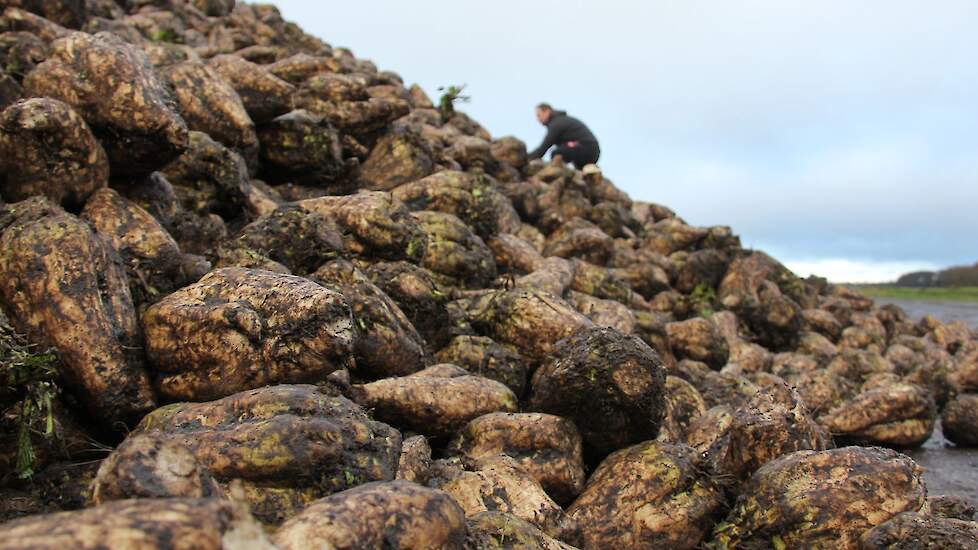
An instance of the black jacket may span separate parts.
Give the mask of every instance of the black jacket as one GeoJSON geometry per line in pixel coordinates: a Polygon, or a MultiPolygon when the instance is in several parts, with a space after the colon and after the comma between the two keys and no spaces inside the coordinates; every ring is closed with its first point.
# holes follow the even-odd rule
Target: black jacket
{"type": "Polygon", "coordinates": [[[548,131],[543,141],[539,147],[528,154],[531,159],[540,158],[553,146],[573,141],[579,142],[581,146],[598,148],[597,140],[591,131],[580,120],[567,115],[566,111],[553,111],[547,125],[548,131]]]}

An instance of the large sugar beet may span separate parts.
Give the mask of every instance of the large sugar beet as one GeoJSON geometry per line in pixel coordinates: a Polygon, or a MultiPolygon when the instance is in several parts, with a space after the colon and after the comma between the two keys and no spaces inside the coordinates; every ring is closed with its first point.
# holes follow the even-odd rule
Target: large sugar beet
{"type": "Polygon", "coordinates": [[[815,414],[822,414],[843,403],[858,393],[859,386],[836,374],[821,369],[807,372],[796,373],[782,373],[783,379],[794,385],[810,410],[815,414]]]}
{"type": "Polygon", "coordinates": [[[803,297],[804,290],[802,282],[783,266],[762,252],[754,252],[748,256],[736,259],[731,264],[719,287],[717,298],[723,307],[736,313],[739,318],[745,321],[761,343],[772,348],[781,349],[792,345],[801,326],[803,317],[798,301],[803,297]]]}
{"type": "Polygon", "coordinates": [[[564,296],[567,292],[574,280],[574,264],[570,261],[556,257],[549,257],[543,261],[539,268],[527,275],[520,278],[515,281],[517,287],[542,290],[556,296],[564,296]]]}
{"type": "Polygon", "coordinates": [[[154,434],[143,434],[129,437],[101,463],[96,478],[92,484],[92,503],[98,505],[114,500],[137,498],[220,498],[224,495],[222,488],[188,448],[163,436],[154,434]]]}
{"type": "Polygon", "coordinates": [[[725,521],[714,528],[714,545],[719,548],[781,547],[786,548],[858,548],[859,538],[865,530],[881,524],[899,513],[918,510],[924,504],[925,490],[920,476],[921,470],[910,458],[892,451],[878,448],[847,447],[826,451],[799,451],[768,463],[754,474],[725,521]]]}
{"type": "Polygon", "coordinates": [[[318,74],[325,73],[337,73],[340,69],[340,63],[336,58],[325,56],[315,56],[304,53],[298,53],[275,62],[265,67],[275,76],[293,84],[299,84],[318,74]]]}
{"type": "Polygon", "coordinates": [[[729,349],[726,342],[716,325],[708,319],[700,317],[680,322],[675,322],[665,325],[671,348],[678,359],[687,359],[704,362],[715,369],[720,369],[726,364],[729,356],[729,349]]]}
{"type": "Polygon", "coordinates": [[[337,187],[334,183],[354,167],[345,163],[339,135],[329,122],[322,117],[303,110],[296,110],[273,119],[260,127],[258,136],[262,146],[261,157],[264,177],[273,182],[296,182],[320,187],[326,184],[333,184],[333,191],[347,191],[350,185],[337,187]]]}
{"type": "Polygon", "coordinates": [[[852,398],[833,408],[818,418],[819,422],[825,426],[837,437],[843,437],[850,441],[901,447],[918,446],[930,438],[934,428],[937,413],[933,398],[925,388],[912,384],[893,382],[869,388],[852,398]]]}
{"type": "Polygon", "coordinates": [[[151,67],[144,53],[110,33],[88,34],[75,33],[53,42],[50,56],[24,79],[24,88],[28,94],[58,99],[70,105],[85,119],[105,148],[114,175],[149,173],[161,167],[178,155],[187,145],[187,128],[185,122],[170,106],[169,95],[151,67]]]}
{"type": "Polygon", "coordinates": [[[496,266],[492,252],[478,236],[454,215],[440,212],[423,211],[412,213],[422,231],[427,235],[427,245],[422,265],[434,272],[442,275],[461,286],[471,288],[485,288],[496,276],[496,266]]]}
{"type": "Polygon", "coordinates": [[[350,238],[346,241],[347,249],[357,254],[393,260],[405,259],[416,262],[420,261],[424,256],[427,242],[425,234],[404,206],[389,194],[381,192],[362,192],[351,196],[331,196],[304,200],[297,203],[302,209],[333,217],[341,228],[350,238]]]}
{"type": "Polygon", "coordinates": [[[0,117],[0,165],[5,173],[0,187],[0,193],[7,201],[20,201],[35,195],[44,195],[51,201],[70,208],[79,208],[93,192],[107,184],[109,172],[108,160],[102,146],[95,138],[85,121],[70,107],[61,101],[45,98],[35,98],[18,102],[6,109],[0,117]]]}
{"type": "Polygon", "coordinates": [[[584,261],[575,260],[571,262],[575,273],[570,285],[572,289],[598,298],[618,301],[626,306],[633,303],[634,295],[628,283],[613,271],[584,261]]]}
{"type": "Polygon", "coordinates": [[[533,289],[516,288],[508,291],[499,291],[480,298],[472,304],[468,314],[474,326],[496,341],[512,345],[527,359],[538,363],[546,359],[553,351],[557,342],[580,330],[594,325],[589,320],[561,299],[549,293],[533,289]]]}
{"type": "Polygon", "coordinates": [[[119,421],[133,421],[154,406],[154,398],[139,350],[141,346],[138,323],[129,292],[124,269],[117,255],[82,221],[39,197],[0,208],[0,304],[17,330],[30,336],[36,342],[57,347],[66,380],[78,394],[83,405],[108,427],[119,421]]]}
{"type": "Polygon", "coordinates": [[[391,122],[411,111],[408,102],[398,98],[368,97],[362,82],[357,83],[352,76],[333,74],[320,74],[310,78],[301,85],[294,97],[296,107],[308,110],[325,117],[336,127],[346,132],[358,135],[373,133],[381,130],[391,122]]]}
{"type": "Polygon", "coordinates": [[[613,244],[613,239],[595,225],[585,220],[578,218],[574,218],[563,225],[548,237],[544,251],[544,256],[557,256],[567,258],[579,258],[591,263],[601,265],[605,264],[610,256],[613,244]]]}
{"type": "Polygon", "coordinates": [[[320,100],[337,102],[366,100],[369,96],[366,87],[366,79],[361,75],[338,74],[334,71],[328,71],[324,73],[309,72],[309,67],[316,65],[307,58],[294,58],[269,67],[272,72],[278,74],[285,67],[287,73],[292,72],[287,67],[306,73],[303,78],[289,78],[288,81],[296,81],[301,86],[296,97],[306,100],[313,98],[320,100]]]}
{"type": "Polygon", "coordinates": [[[525,274],[533,272],[542,267],[544,260],[542,254],[535,249],[532,244],[514,235],[506,233],[501,233],[489,239],[487,244],[493,252],[497,266],[498,271],[519,274],[525,274]]]}
{"type": "Polygon", "coordinates": [[[143,318],[147,355],[157,372],[157,389],[166,399],[198,401],[219,398],[240,391],[270,384],[319,381],[334,370],[351,365],[354,336],[353,322],[349,307],[342,296],[306,279],[264,271],[239,268],[225,268],[211,272],[197,283],[172,294],[148,309],[143,318]]]}
{"type": "Polygon", "coordinates": [[[490,143],[486,140],[473,136],[468,136],[462,135],[455,138],[444,153],[458,163],[467,170],[473,170],[477,169],[493,172],[496,164],[490,153],[490,143]]]}
{"type": "Polygon", "coordinates": [[[295,89],[292,85],[274,76],[266,69],[236,55],[220,55],[209,60],[208,65],[236,91],[251,119],[259,125],[292,110],[292,95],[295,89]]]}
{"type": "Polygon", "coordinates": [[[664,548],[687,549],[698,548],[723,503],[722,493],[699,468],[697,452],[689,446],[647,442],[616,452],[605,459],[591,477],[584,491],[568,510],[568,515],[580,525],[586,548],[614,548],[647,549],[664,548]]]}
{"type": "Polygon", "coordinates": [[[395,124],[393,129],[379,140],[364,163],[361,175],[366,187],[373,190],[388,191],[402,184],[419,179],[430,174],[434,168],[431,150],[419,134],[408,126],[395,124]]]}
{"type": "Polygon", "coordinates": [[[707,236],[708,232],[705,228],[691,226],[677,218],[671,217],[647,226],[644,246],[667,255],[679,251],[687,250],[701,241],[707,236]]]}
{"type": "Polygon", "coordinates": [[[323,388],[301,385],[280,385],[240,393],[210,403],[180,403],[160,408],[148,415],[137,428],[136,433],[154,436],[185,447],[222,485],[241,479],[245,497],[257,518],[266,523],[278,523],[295,513],[311,501],[365,482],[393,479],[396,473],[401,444],[400,434],[388,425],[372,420],[359,406],[323,388]]]}
{"type": "Polygon", "coordinates": [[[104,188],[95,193],[88,201],[82,213],[82,218],[89,222],[100,236],[106,240],[124,261],[129,278],[130,291],[136,306],[154,302],[178,288],[195,281],[211,268],[209,263],[201,258],[184,255],[170,235],[150,214],[112,189],[104,188]]]}
{"type": "Polygon", "coordinates": [[[491,413],[472,420],[452,443],[452,449],[473,460],[504,454],[514,459],[521,468],[538,482],[557,503],[566,504],[581,492],[585,478],[583,466],[581,438],[574,424],[568,420],[551,415],[539,413],[491,413]]]}
{"type": "Polygon", "coordinates": [[[823,335],[834,342],[838,340],[841,335],[843,329],[842,325],[836,317],[830,312],[823,309],[807,309],[802,312],[803,318],[803,329],[812,332],[816,332],[823,335]]]}
{"type": "Polygon", "coordinates": [[[274,548],[246,508],[224,500],[214,499],[136,499],[116,502],[85,510],[33,516],[0,525],[0,546],[12,550],[61,550],[68,548],[83,550],[97,550],[107,548],[137,548],[143,550],[273,550],[274,548]]]}
{"type": "Polygon", "coordinates": [[[207,133],[214,139],[231,148],[246,151],[254,149],[258,144],[254,125],[235,90],[211,68],[199,62],[188,61],[168,66],[161,70],[161,76],[172,91],[177,103],[179,111],[190,129],[207,133]]]}
{"type": "Polygon", "coordinates": [[[425,365],[424,342],[400,308],[361,271],[345,260],[335,260],[324,265],[311,276],[314,280],[341,293],[351,307],[357,330],[357,337],[354,347],[356,362],[355,372],[362,376],[376,378],[409,374],[423,369],[425,365]]]}
{"type": "Polygon", "coordinates": [[[839,352],[838,347],[822,334],[807,331],[801,333],[795,351],[800,354],[806,354],[813,357],[822,365],[826,364],[834,358],[839,352]]]}
{"type": "Polygon", "coordinates": [[[518,169],[522,169],[527,163],[527,153],[525,143],[513,136],[503,136],[493,141],[491,145],[491,154],[497,161],[506,163],[518,169]]]}
{"type": "Polygon", "coordinates": [[[978,394],[972,393],[964,393],[956,396],[949,401],[942,412],[941,420],[944,433],[949,440],[960,446],[967,447],[978,447],[978,394]]]}
{"type": "Polygon", "coordinates": [[[395,548],[405,550],[463,550],[466,533],[465,515],[456,502],[444,492],[404,481],[370,483],[327,497],[312,504],[300,514],[282,525],[272,539],[280,550],[351,550],[363,548],[395,548]]]}
{"type": "Polygon", "coordinates": [[[657,435],[663,414],[665,372],[658,354],[636,337],[625,335],[611,328],[591,328],[582,330],[557,344],[551,357],[543,363],[533,376],[527,409],[553,414],[571,419],[580,430],[586,452],[591,460],[599,459],[611,452],[640,441],[654,439],[657,435]]]}
{"type": "MultiPolygon", "coordinates": [[[[447,344],[450,338],[450,322],[447,308],[448,296],[440,290],[434,275],[426,269],[404,261],[396,262],[376,262],[362,268],[369,278],[396,303],[425,341],[427,351],[432,352],[447,344]]],[[[477,370],[469,369],[481,375],[485,374],[477,370]]],[[[469,365],[458,363],[467,369],[469,365]]],[[[443,362],[455,362],[450,359],[443,362]]]]}
{"type": "Polygon", "coordinates": [[[599,299],[587,294],[574,291],[569,291],[567,300],[581,313],[588,317],[595,325],[600,326],[612,327],[625,334],[631,334],[635,332],[637,321],[634,314],[627,306],[616,301],[599,299]]]}
{"type": "Polygon", "coordinates": [[[391,191],[393,196],[402,202],[412,211],[429,210],[455,215],[471,227],[474,232],[484,239],[499,232],[515,232],[519,229],[520,221],[519,216],[508,199],[502,195],[495,184],[490,178],[457,171],[445,170],[397,187],[391,191]]]}
{"type": "Polygon", "coordinates": [[[516,396],[505,386],[498,382],[469,374],[459,368],[459,375],[441,376],[435,366],[411,376],[379,380],[354,388],[355,399],[365,407],[372,409],[378,418],[393,425],[413,430],[428,436],[445,438],[453,435],[470,421],[482,415],[494,412],[515,412],[518,406],[516,396]]]}
{"type": "Polygon", "coordinates": [[[343,251],[342,236],[334,221],[330,217],[317,213],[309,212],[291,204],[279,207],[243,228],[227,246],[233,248],[244,248],[282,264],[295,274],[307,274],[313,272],[323,264],[341,255],[343,251]]]}
{"type": "Polygon", "coordinates": [[[832,446],[832,440],[828,432],[811,418],[797,394],[785,386],[789,396],[787,402],[774,398],[771,392],[759,392],[745,405],[734,409],[724,406],[719,406],[709,410],[690,426],[686,442],[702,454],[704,463],[712,473],[732,486],[746,479],[756,470],[769,461],[792,452],[802,450],[823,450],[832,446]]]}
{"type": "MultiPolygon", "coordinates": [[[[312,102],[309,108],[315,110],[330,119],[333,124],[345,131],[361,135],[379,131],[395,120],[409,113],[410,109],[406,101],[396,98],[372,97],[363,101],[328,102],[324,104],[320,102],[312,102]]],[[[303,101],[299,95],[297,103],[303,101]]]]}

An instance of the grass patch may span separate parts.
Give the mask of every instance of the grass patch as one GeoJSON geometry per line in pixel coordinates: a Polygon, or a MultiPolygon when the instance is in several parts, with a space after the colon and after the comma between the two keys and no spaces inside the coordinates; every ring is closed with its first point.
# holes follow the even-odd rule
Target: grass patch
{"type": "Polygon", "coordinates": [[[0,420],[0,436],[11,437],[16,432],[17,449],[15,473],[18,478],[25,479],[34,475],[37,458],[34,447],[42,439],[49,439],[55,435],[54,416],[54,401],[60,393],[58,385],[57,357],[53,350],[39,351],[33,348],[7,324],[5,319],[0,315],[0,420]]]}
{"type": "Polygon", "coordinates": [[[859,285],[851,287],[872,298],[885,298],[905,300],[934,300],[968,302],[978,302],[978,287],[942,287],[922,288],[902,287],[887,285],[859,285]]]}

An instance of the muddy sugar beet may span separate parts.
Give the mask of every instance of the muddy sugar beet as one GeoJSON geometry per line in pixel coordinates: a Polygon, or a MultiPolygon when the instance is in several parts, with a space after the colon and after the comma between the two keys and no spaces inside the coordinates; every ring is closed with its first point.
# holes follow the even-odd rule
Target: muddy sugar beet
{"type": "Polygon", "coordinates": [[[926,492],[919,465],[897,451],[919,446],[940,431],[957,447],[978,446],[978,336],[961,323],[912,322],[905,312],[817,278],[801,279],[765,252],[745,249],[729,226],[693,226],[665,205],[630,199],[599,169],[529,159],[523,141],[494,135],[462,111],[447,108],[408,78],[304,32],[271,5],[222,0],[114,1],[15,0],[3,3],[0,26],[0,464],[0,548],[34,548],[559,549],[746,548],[973,548],[978,530],[973,504],[926,492]]]}
{"type": "Polygon", "coordinates": [[[105,425],[134,421],[156,404],[143,357],[139,352],[142,338],[128,286],[128,281],[120,258],[87,224],[41,197],[33,197],[21,202],[4,206],[0,218],[2,251],[0,255],[1,291],[5,313],[19,332],[30,335],[37,344],[57,347],[62,358],[64,382],[75,390],[86,408],[105,425]]]}
{"type": "Polygon", "coordinates": [[[144,317],[147,351],[155,360],[158,392],[170,400],[207,400],[270,384],[315,381],[350,363],[354,335],[350,308],[343,296],[307,279],[259,270],[227,268],[213,271],[198,282],[172,294],[148,309],[144,317]]]}

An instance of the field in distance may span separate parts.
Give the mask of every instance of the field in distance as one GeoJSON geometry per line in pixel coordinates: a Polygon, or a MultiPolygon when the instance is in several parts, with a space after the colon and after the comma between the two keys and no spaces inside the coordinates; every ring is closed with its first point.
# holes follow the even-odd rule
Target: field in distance
{"type": "Polygon", "coordinates": [[[904,287],[889,285],[850,285],[855,289],[872,298],[878,298],[904,300],[950,301],[971,302],[978,302],[978,287],[974,286],[962,287],[930,287],[926,288],[904,287]]]}

